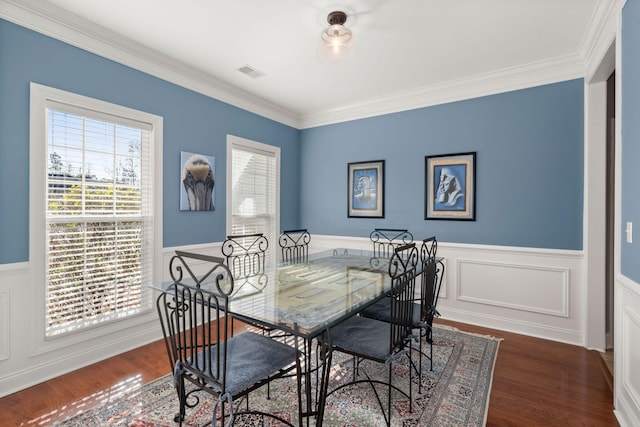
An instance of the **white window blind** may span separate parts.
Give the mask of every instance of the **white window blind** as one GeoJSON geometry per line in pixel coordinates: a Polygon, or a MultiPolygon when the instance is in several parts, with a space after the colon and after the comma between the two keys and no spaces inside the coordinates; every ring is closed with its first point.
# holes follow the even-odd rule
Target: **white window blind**
{"type": "Polygon", "coordinates": [[[46,246],[46,336],[50,337],[93,326],[104,322],[131,316],[149,308],[150,304],[146,288],[152,281],[153,207],[150,141],[151,126],[134,120],[48,100],[46,106],[47,158],[45,220],[46,246]]]}
{"type": "Polygon", "coordinates": [[[231,158],[230,218],[231,222],[228,228],[229,234],[236,235],[259,233],[263,233],[269,242],[269,247],[266,259],[268,264],[274,262],[277,242],[278,223],[277,219],[278,207],[278,187],[279,165],[277,148],[238,139],[230,144],[231,149],[229,154],[231,158]]]}

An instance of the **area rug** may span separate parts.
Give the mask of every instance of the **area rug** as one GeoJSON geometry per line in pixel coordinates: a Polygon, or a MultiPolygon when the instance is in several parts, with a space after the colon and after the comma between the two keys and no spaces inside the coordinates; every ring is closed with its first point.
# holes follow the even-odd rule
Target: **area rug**
{"type": "MultiPolygon", "coordinates": [[[[414,374],[412,411],[409,411],[409,401],[399,393],[392,393],[392,410],[391,425],[395,427],[424,426],[442,427],[449,426],[485,426],[493,371],[500,339],[463,332],[447,326],[436,326],[433,332],[433,372],[429,368],[427,359],[420,380],[422,384],[422,393],[418,395],[418,380],[414,374]]],[[[171,376],[167,375],[115,399],[109,399],[99,406],[86,411],[57,425],[64,427],[89,426],[171,427],[178,425],[172,421],[179,407],[171,376]]],[[[328,397],[326,404],[324,426],[386,426],[382,413],[370,385],[360,384],[344,388],[328,397]]],[[[295,379],[281,379],[271,383],[270,399],[266,399],[266,386],[251,394],[249,407],[278,415],[297,425],[297,400],[295,379]]],[[[183,426],[200,426],[210,422],[214,401],[202,392],[202,398],[196,407],[188,410],[183,426]]],[[[337,352],[333,359],[329,389],[333,388],[352,377],[352,360],[337,352]]],[[[394,384],[408,391],[408,364],[401,360],[393,364],[394,384]]],[[[366,362],[362,367],[372,377],[386,378],[387,369],[383,364],[366,362]]],[[[261,425],[260,419],[236,417],[235,426],[261,425]]],[[[280,424],[266,418],[265,425],[276,426],[280,424]]],[[[384,388],[378,388],[381,397],[385,398],[384,388]]]]}

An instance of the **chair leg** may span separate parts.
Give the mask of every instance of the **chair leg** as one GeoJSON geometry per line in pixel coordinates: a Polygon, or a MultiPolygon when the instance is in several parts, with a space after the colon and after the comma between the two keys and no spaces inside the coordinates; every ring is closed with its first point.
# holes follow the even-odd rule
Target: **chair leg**
{"type": "Polygon", "coordinates": [[[174,418],[174,422],[178,422],[181,427],[186,414],[186,392],[185,388],[184,379],[181,375],[178,382],[177,391],[179,402],[179,411],[174,418]]]}
{"type": "MultiPolygon", "coordinates": [[[[412,405],[412,401],[413,401],[412,397],[413,383],[412,365],[413,367],[412,352],[410,347],[409,350],[408,354],[409,360],[409,412],[411,413],[413,412],[412,405]]],[[[420,385],[421,383],[421,372],[418,373],[418,379],[420,385]]],[[[421,357],[419,354],[420,360],[421,362],[421,357]]]]}
{"type": "MultiPolygon", "coordinates": [[[[268,382],[266,386],[267,386],[267,400],[270,400],[270,382],[268,382]]],[[[268,332],[263,329],[263,335],[265,335],[271,337],[271,335],[270,331],[268,332]]]]}
{"type": "Polygon", "coordinates": [[[354,356],[352,360],[353,360],[353,370],[352,368],[353,374],[353,381],[355,381],[356,380],[357,370],[356,356],[354,356]]]}
{"type": "MultiPolygon", "coordinates": [[[[391,408],[392,382],[391,384],[392,378],[392,363],[389,363],[388,374],[388,394],[387,409],[387,413],[385,417],[385,422],[386,420],[387,427],[390,427],[391,423],[391,408]]],[[[411,366],[410,369],[411,371],[411,366]]]]}
{"type": "Polygon", "coordinates": [[[419,366],[418,379],[419,385],[418,390],[419,394],[422,394],[421,383],[422,383],[421,378],[422,380],[422,339],[423,335],[422,334],[422,328],[421,328],[418,335],[419,343],[419,355],[418,353],[419,360],[418,364],[419,366]]]}
{"type": "MultiPolygon", "coordinates": [[[[433,371],[433,341],[432,339],[429,343],[430,349],[430,370],[433,371]]],[[[431,331],[431,328],[430,329],[431,331]]]]}
{"type": "MultiPolygon", "coordinates": [[[[328,345],[326,351],[323,351],[323,365],[320,382],[320,395],[318,399],[318,413],[316,418],[318,425],[322,424],[324,416],[324,412],[329,384],[329,380],[330,376],[333,353],[332,346],[328,345]]],[[[329,344],[331,343],[331,338],[329,333],[329,344]]],[[[316,385],[316,391],[318,391],[318,387],[316,385]]],[[[300,418],[300,425],[302,422],[300,418]]]]}

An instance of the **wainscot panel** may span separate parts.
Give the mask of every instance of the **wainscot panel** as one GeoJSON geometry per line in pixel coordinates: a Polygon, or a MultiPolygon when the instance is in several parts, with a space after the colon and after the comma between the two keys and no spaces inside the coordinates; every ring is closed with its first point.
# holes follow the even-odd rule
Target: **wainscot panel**
{"type": "Polygon", "coordinates": [[[58,340],[65,343],[38,354],[34,354],[34,343],[39,338],[30,335],[33,329],[30,325],[29,313],[33,312],[30,281],[30,264],[26,263],[0,264],[0,342],[0,397],[10,394],[77,369],[135,348],[161,338],[161,332],[156,317],[155,310],[147,314],[128,321],[114,322],[106,326],[99,332],[97,328],[86,333],[84,340],[80,334],[73,334],[58,340]]]}
{"type": "Polygon", "coordinates": [[[615,351],[614,369],[615,375],[615,393],[614,400],[615,412],[621,426],[640,426],[640,371],[637,364],[640,359],[640,316],[640,284],[636,283],[625,277],[620,277],[616,279],[615,290],[615,341],[614,345],[615,351]]]}
{"type": "MultiPolygon", "coordinates": [[[[438,242],[438,255],[444,257],[445,271],[438,307],[443,318],[583,346],[585,333],[585,319],[581,304],[583,300],[586,283],[584,279],[584,256],[582,251],[555,250],[530,248],[459,244],[438,242]]],[[[363,249],[371,249],[371,242],[367,238],[321,235],[313,235],[309,251],[318,251],[340,247],[363,249]]]]}
{"type": "Polygon", "coordinates": [[[569,270],[535,265],[501,263],[461,259],[457,259],[458,290],[457,300],[471,302],[564,317],[569,317],[569,270]],[[529,293],[529,288],[532,283],[536,283],[536,294],[529,293]]]}
{"type": "Polygon", "coordinates": [[[12,349],[12,329],[19,327],[14,322],[13,318],[17,305],[15,299],[16,293],[14,289],[23,288],[28,279],[28,267],[27,263],[17,263],[0,265],[0,376],[4,369],[4,366],[11,357],[12,349]]]}

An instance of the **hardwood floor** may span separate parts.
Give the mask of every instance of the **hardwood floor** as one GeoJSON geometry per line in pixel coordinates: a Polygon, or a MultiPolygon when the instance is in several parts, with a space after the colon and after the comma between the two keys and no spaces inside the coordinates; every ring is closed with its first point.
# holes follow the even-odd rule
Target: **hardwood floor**
{"type": "Polygon", "coordinates": [[[462,330],[495,336],[503,339],[499,348],[494,373],[487,423],[487,427],[524,426],[619,426],[613,414],[613,401],[612,380],[606,367],[599,352],[587,350],[581,347],[463,324],[441,321],[457,327],[462,330]]]}
{"type": "MultiPolygon", "coordinates": [[[[612,381],[599,353],[579,347],[460,323],[438,320],[463,330],[502,338],[495,367],[487,423],[487,427],[524,426],[619,426],[613,414],[612,381]]],[[[46,426],[67,418],[98,403],[107,397],[119,393],[128,388],[137,387],[170,372],[163,342],[156,342],[8,396],[0,399],[0,426],[46,426]]]]}

